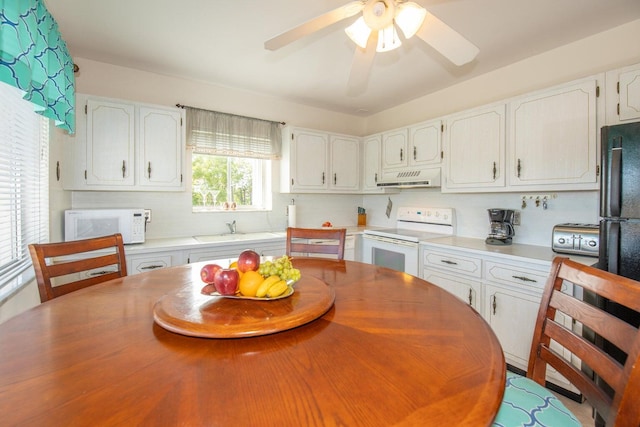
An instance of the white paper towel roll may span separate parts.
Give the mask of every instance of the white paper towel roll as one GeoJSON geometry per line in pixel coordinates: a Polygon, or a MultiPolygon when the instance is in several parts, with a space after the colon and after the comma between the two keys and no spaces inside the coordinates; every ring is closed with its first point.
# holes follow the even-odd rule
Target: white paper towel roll
{"type": "Polygon", "coordinates": [[[296,205],[288,205],[287,207],[288,221],[288,226],[291,227],[296,227],[296,205]]]}

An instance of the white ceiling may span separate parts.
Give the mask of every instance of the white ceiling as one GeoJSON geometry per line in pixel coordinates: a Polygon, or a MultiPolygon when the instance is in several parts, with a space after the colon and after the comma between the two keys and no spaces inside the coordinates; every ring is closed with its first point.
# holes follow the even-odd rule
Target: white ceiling
{"type": "MultiPolygon", "coordinates": [[[[458,68],[417,37],[408,40],[396,51],[376,54],[367,90],[358,96],[349,94],[347,83],[355,47],[342,30],[358,16],[333,25],[277,51],[268,51],[263,48],[264,41],[318,15],[345,4],[348,0],[45,0],[49,10],[55,18],[73,56],[277,96],[293,102],[360,116],[367,116],[439,90],[464,80],[640,18],[640,0],[414,0],[480,48],[480,53],[472,63],[458,68]]],[[[637,42],[630,42],[630,48],[638,49],[637,42]]]]}

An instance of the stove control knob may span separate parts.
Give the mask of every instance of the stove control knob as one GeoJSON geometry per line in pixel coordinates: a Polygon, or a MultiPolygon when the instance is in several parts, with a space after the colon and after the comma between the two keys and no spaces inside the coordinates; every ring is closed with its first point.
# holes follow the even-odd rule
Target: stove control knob
{"type": "Polygon", "coordinates": [[[594,247],[597,245],[596,241],[594,240],[589,240],[588,243],[589,246],[594,247]]]}
{"type": "Polygon", "coordinates": [[[566,242],[566,240],[565,239],[561,237],[561,238],[558,239],[558,243],[561,244],[567,243],[566,242]]]}

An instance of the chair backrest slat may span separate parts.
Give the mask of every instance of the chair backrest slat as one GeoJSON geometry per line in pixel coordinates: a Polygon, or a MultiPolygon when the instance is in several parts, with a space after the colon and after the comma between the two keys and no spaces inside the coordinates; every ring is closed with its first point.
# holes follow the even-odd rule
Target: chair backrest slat
{"type": "Polygon", "coordinates": [[[545,386],[546,366],[550,365],[580,390],[587,400],[605,420],[608,427],[640,426],[640,402],[637,397],[640,393],[640,331],[636,325],[632,325],[599,308],[561,291],[564,282],[570,282],[586,291],[635,311],[640,311],[640,282],[616,275],[557,256],[554,262],[544,292],[535,328],[527,376],[545,386]],[[576,331],[555,320],[558,313],[573,320],[572,324],[576,324],[590,329],[605,340],[615,345],[626,354],[626,360],[622,363],[576,331]],[[582,368],[576,366],[551,347],[551,341],[555,341],[579,359],[596,374],[596,378],[586,374],[582,368]]]}
{"type": "Polygon", "coordinates": [[[286,254],[290,256],[296,253],[323,254],[330,254],[335,255],[338,260],[344,259],[344,251],[346,235],[346,229],[325,229],[299,228],[287,227],[286,254]],[[323,240],[323,244],[315,244],[308,241],[323,240]]]}
{"type": "Polygon", "coordinates": [[[30,244],[29,248],[36,276],[41,303],[68,293],[112,279],[126,276],[127,272],[124,246],[120,233],[108,236],[68,242],[39,244],[30,244]],[[72,274],[80,274],[97,269],[89,277],[68,281],[62,284],[52,283],[58,278],[72,274]]]}

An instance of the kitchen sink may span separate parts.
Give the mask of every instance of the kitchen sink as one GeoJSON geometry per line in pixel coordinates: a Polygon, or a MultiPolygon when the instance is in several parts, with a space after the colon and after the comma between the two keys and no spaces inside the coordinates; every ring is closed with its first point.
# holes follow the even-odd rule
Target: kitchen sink
{"type": "Polygon", "coordinates": [[[198,242],[203,243],[225,242],[229,242],[253,240],[258,240],[271,239],[280,237],[284,237],[284,233],[264,232],[259,232],[255,233],[231,233],[212,235],[199,235],[194,237],[198,242]]]}

